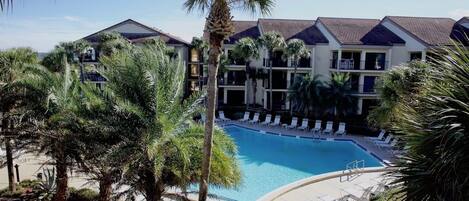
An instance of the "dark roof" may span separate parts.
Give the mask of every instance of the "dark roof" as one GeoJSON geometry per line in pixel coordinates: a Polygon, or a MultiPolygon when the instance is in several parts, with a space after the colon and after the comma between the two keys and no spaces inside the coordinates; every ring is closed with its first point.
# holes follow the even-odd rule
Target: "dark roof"
{"type": "Polygon", "coordinates": [[[327,39],[319,30],[315,25],[315,20],[301,20],[279,19],[259,19],[259,25],[261,28],[263,33],[274,31],[279,32],[286,39],[284,40],[294,39],[294,38],[303,40],[307,45],[313,45],[319,43],[328,43],[327,39]]]}
{"type": "Polygon", "coordinates": [[[454,32],[457,31],[459,26],[455,26],[456,21],[450,18],[440,18],[418,17],[390,16],[388,16],[384,19],[388,19],[402,29],[427,45],[431,46],[442,45],[450,45],[452,44],[451,40],[454,36],[454,32]]]}
{"type": "Polygon", "coordinates": [[[403,44],[406,42],[382,25],[380,25],[380,20],[376,19],[367,19],[345,18],[331,18],[319,17],[318,19],[333,36],[340,43],[344,45],[383,45],[387,46],[395,44],[403,44]]]}
{"type": "Polygon", "coordinates": [[[260,36],[259,30],[257,26],[257,21],[233,21],[234,31],[235,31],[233,35],[224,43],[228,44],[232,44],[236,43],[239,39],[246,37],[256,38],[260,36]]]}
{"type": "Polygon", "coordinates": [[[92,34],[83,38],[84,39],[90,42],[98,42],[99,40],[99,34],[113,29],[114,28],[127,23],[132,23],[137,25],[154,33],[130,33],[118,32],[125,38],[126,38],[131,41],[135,40],[140,39],[148,38],[158,36],[164,41],[169,44],[180,44],[189,45],[189,43],[180,38],[170,34],[164,32],[158,29],[150,27],[138,22],[131,19],[129,19],[119,23],[92,34]]]}

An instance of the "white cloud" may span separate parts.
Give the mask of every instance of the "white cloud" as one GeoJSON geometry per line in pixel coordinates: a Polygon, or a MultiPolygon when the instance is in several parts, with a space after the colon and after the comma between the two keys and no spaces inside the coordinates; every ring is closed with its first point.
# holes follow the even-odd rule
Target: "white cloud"
{"type": "Polygon", "coordinates": [[[64,16],[64,19],[68,21],[74,22],[78,22],[82,21],[79,17],[71,16],[64,16]]]}
{"type": "Polygon", "coordinates": [[[457,20],[461,19],[462,17],[469,16],[469,9],[455,9],[457,10],[453,10],[449,12],[449,16],[454,19],[457,20]]]}

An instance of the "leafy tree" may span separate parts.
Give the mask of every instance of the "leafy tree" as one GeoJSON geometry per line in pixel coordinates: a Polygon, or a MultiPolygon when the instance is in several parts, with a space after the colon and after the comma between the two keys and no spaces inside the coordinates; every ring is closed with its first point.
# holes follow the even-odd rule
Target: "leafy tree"
{"type": "Polygon", "coordinates": [[[343,117],[352,112],[356,111],[356,100],[351,94],[350,75],[347,73],[332,73],[331,79],[326,85],[326,89],[324,90],[325,94],[324,94],[326,105],[333,110],[333,115],[339,119],[343,117]]]}
{"type": "Polygon", "coordinates": [[[371,111],[367,118],[370,125],[382,128],[391,128],[393,123],[398,115],[397,108],[398,103],[402,101],[413,101],[413,99],[410,95],[418,92],[421,84],[425,79],[428,67],[428,64],[418,61],[413,61],[405,65],[396,67],[385,74],[378,80],[377,86],[380,103],[378,106],[371,111]]]}
{"type": "Polygon", "coordinates": [[[206,25],[205,29],[208,33],[209,45],[208,71],[207,98],[207,120],[205,126],[204,159],[203,157],[202,174],[200,184],[199,200],[204,201],[206,200],[208,192],[208,187],[212,154],[212,147],[213,141],[212,139],[214,124],[216,100],[216,82],[222,48],[223,41],[229,37],[233,32],[234,28],[232,22],[231,8],[240,8],[254,13],[258,10],[264,14],[268,14],[273,5],[273,0],[190,0],[186,0],[184,4],[188,11],[199,10],[203,12],[208,11],[208,16],[206,19],[206,25]]]}
{"type": "Polygon", "coordinates": [[[3,11],[8,8],[12,8],[13,6],[13,0],[0,0],[0,11],[3,11]]]}
{"type": "MultiPolygon", "coordinates": [[[[255,76],[255,73],[256,69],[251,69],[251,59],[258,59],[260,54],[259,45],[254,39],[247,37],[243,38],[236,42],[235,47],[234,45],[233,51],[234,57],[242,60],[245,62],[245,66],[246,76],[248,81],[247,94],[250,95],[249,90],[250,86],[249,83],[250,81],[253,89],[254,104],[256,104],[256,100],[257,80],[255,76]]],[[[249,106],[249,99],[246,104],[247,109],[249,106]]]]}
{"type": "Polygon", "coordinates": [[[24,106],[26,99],[24,92],[21,88],[18,88],[18,81],[21,79],[24,68],[28,65],[34,65],[38,63],[37,54],[32,49],[26,48],[17,48],[13,49],[10,49],[0,53],[0,126],[1,124],[0,133],[0,140],[4,143],[6,151],[6,162],[8,174],[9,190],[14,191],[16,190],[13,166],[13,152],[15,148],[13,142],[15,142],[17,150],[21,145],[27,142],[27,140],[20,140],[20,127],[19,123],[22,123],[21,116],[23,112],[22,107],[24,106]]]}
{"type": "Polygon", "coordinates": [[[292,110],[306,115],[306,116],[310,116],[311,114],[315,114],[320,109],[322,102],[321,98],[322,92],[324,88],[323,83],[319,80],[319,76],[310,77],[309,75],[304,77],[296,77],[294,84],[290,86],[289,91],[288,97],[292,105],[292,110]]]}
{"type": "Polygon", "coordinates": [[[99,38],[99,44],[97,48],[101,55],[108,56],[120,50],[130,50],[132,47],[132,45],[126,38],[122,37],[122,35],[117,32],[103,32],[98,36],[99,38]]]}
{"type": "MultiPolygon", "coordinates": [[[[198,125],[194,125],[192,118],[201,111],[202,94],[196,93],[187,99],[183,100],[185,67],[180,60],[173,60],[166,54],[163,46],[156,46],[148,45],[141,47],[135,47],[131,50],[120,50],[109,56],[102,57],[101,62],[108,69],[102,72],[108,81],[104,91],[105,95],[115,111],[112,121],[103,122],[111,127],[115,124],[119,126],[118,144],[114,145],[108,158],[116,163],[124,165],[122,178],[119,182],[119,186],[126,186],[130,187],[124,193],[130,196],[142,193],[146,200],[161,200],[163,196],[174,196],[165,191],[167,187],[177,187],[184,190],[190,185],[196,183],[201,176],[203,137],[204,130],[198,125]]],[[[217,128],[215,136],[214,152],[215,156],[211,169],[214,173],[211,177],[211,183],[218,186],[227,187],[234,187],[240,183],[240,173],[235,158],[236,148],[231,140],[217,128]]]]}
{"type": "Polygon", "coordinates": [[[398,132],[403,134],[402,138],[406,143],[404,156],[397,165],[399,169],[394,172],[398,179],[396,183],[401,184],[401,190],[404,200],[414,201],[429,200],[445,200],[464,201],[469,197],[469,182],[468,162],[469,158],[469,97],[469,50],[460,43],[453,46],[444,48],[439,53],[440,58],[430,64],[426,77],[416,93],[411,94],[412,101],[405,101],[409,99],[400,99],[397,110],[399,115],[395,115],[396,123],[392,125],[398,132]]]}
{"type": "Polygon", "coordinates": [[[278,50],[282,50],[286,47],[286,43],[284,38],[280,33],[273,31],[272,32],[268,32],[264,34],[258,39],[259,41],[260,46],[267,49],[267,57],[266,61],[269,66],[269,82],[270,94],[269,98],[270,102],[269,109],[272,110],[273,98],[272,100],[273,95],[272,86],[272,63],[274,51],[278,50]]]}
{"type": "Polygon", "coordinates": [[[293,68],[294,66],[293,80],[296,80],[296,75],[298,66],[301,58],[305,58],[309,57],[310,53],[310,51],[306,46],[306,45],[303,40],[299,39],[290,39],[287,43],[285,50],[285,55],[292,60],[293,68]]]}

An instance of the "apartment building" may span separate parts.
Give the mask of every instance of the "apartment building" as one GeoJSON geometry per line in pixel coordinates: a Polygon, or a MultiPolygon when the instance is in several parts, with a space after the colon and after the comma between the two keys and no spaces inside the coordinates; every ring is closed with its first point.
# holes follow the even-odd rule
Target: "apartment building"
{"type": "MultiPolygon", "coordinates": [[[[290,60],[283,60],[283,51],[276,51],[272,57],[272,108],[270,108],[270,89],[268,77],[269,68],[266,62],[267,50],[261,50],[260,59],[251,61],[250,66],[256,70],[256,79],[255,84],[247,86],[245,63],[234,58],[232,52],[235,43],[240,39],[246,37],[257,38],[270,31],[278,31],[286,40],[295,39],[300,39],[304,41],[311,53],[309,58],[303,58],[299,63],[296,76],[313,75],[318,75],[321,80],[328,81],[332,72],[345,72],[351,75],[350,85],[357,100],[357,114],[366,115],[371,107],[376,106],[378,98],[375,85],[376,79],[391,68],[415,59],[426,60],[431,54],[434,47],[444,45],[452,45],[452,40],[459,40],[469,45],[464,39],[464,35],[469,35],[469,17],[465,17],[457,21],[449,18],[435,18],[388,16],[381,19],[368,19],[320,17],[315,20],[273,19],[259,19],[255,21],[234,21],[235,33],[224,42],[224,53],[228,60],[228,65],[218,80],[219,87],[218,94],[218,106],[244,106],[247,102],[252,107],[261,109],[284,110],[289,110],[288,89],[293,82],[292,76],[294,69],[290,60]]],[[[105,32],[117,32],[132,43],[137,45],[149,39],[158,38],[164,40],[169,47],[173,47],[176,54],[187,64],[186,94],[201,90],[206,81],[204,74],[204,52],[193,48],[189,43],[180,38],[144,24],[129,19],[82,38],[92,43],[92,47],[84,60],[85,64],[99,68],[98,62],[100,54],[97,50],[99,39],[99,34],[105,32]]],[[[96,72],[90,72],[84,76],[87,80],[101,86],[107,81],[96,72]]]]}
{"type": "MultiPolygon", "coordinates": [[[[128,19],[92,34],[82,38],[87,41],[92,45],[85,57],[83,63],[92,66],[97,70],[92,72],[87,72],[84,76],[87,81],[94,83],[100,88],[107,81],[96,71],[100,69],[99,62],[100,53],[98,50],[99,37],[101,33],[110,32],[115,32],[121,35],[131,43],[135,45],[139,45],[148,40],[155,39],[155,38],[160,39],[166,43],[168,47],[174,48],[175,55],[183,60],[184,64],[189,70],[191,65],[196,61],[192,62],[193,57],[189,61],[189,56],[191,51],[190,44],[179,37],[166,33],[161,30],[143,24],[131,19],[128,19]]],[[[191,79],[188,79],[187,91],[191,91],[190,83],[191,79]]],[[[188,71],[188,78],[195,74],[188,71]]],[[[193,87],[193,91],[198,88],[193,87]]]]}
{"type": "MultiPolygon", "coordinates": [[[[245,67],[243,63],[231,57],[230,53],[236,41],[244,37],[256,38],[270,31],[277,31],[287,40],[295,38],[303,40],[311,52],[310,57],[301,60],[298,70],[298,76],[307,74],[320,76],[323,81],[328,81],[332,72],[342,72],[351,74],[350,84],[353,91],[353,95],[358,99],[357,114],[366,115],[371,107],[375,106],[378,100],[375,83],[378,77],[392,68],[415,59],[426,60],[432,53],[433,48],[439,46],[452,45],[452,40],[458,40],[466,43],[464,35],[469,35],[469,18],[465,17],[458,21],[448,18],[402,17],[398,16],[388,16],[382,19],[368,19],[320,17],[316,20],[270,19],[260,19],[256,21],[234,21],[235,33],[224,43],[224,53],[230,58],[228,68],[219,81],[218,106],[234,106],[248,103],[269,110],[270,90],[268,79],[264,76],[257,80],[256,89],[246,85],[245,67]]],[[[282,59],[282,51],[278,51],[273,54],[272,88],[273,102],[272,110],[288,110],[290,106],[287,96],[289,87],[293,82],[292,77],[293,69],[291,61],[282,59]]],[[[251,62],[251,66],[262,72],[269,72],[265,60],[267,51],[263,49],[260,59],[251,62]]]]}

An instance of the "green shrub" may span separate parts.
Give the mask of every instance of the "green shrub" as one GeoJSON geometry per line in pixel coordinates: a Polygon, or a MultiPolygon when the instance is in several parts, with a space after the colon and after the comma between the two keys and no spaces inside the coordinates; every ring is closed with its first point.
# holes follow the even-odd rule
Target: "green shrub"
{"type": "Polygon", "coordinates": [[[93,201],[98,200],[99,196],[97,192],[93,190],[86,188],[81,189],[69,188],[69,196],[68,201],[93,201]]]}

